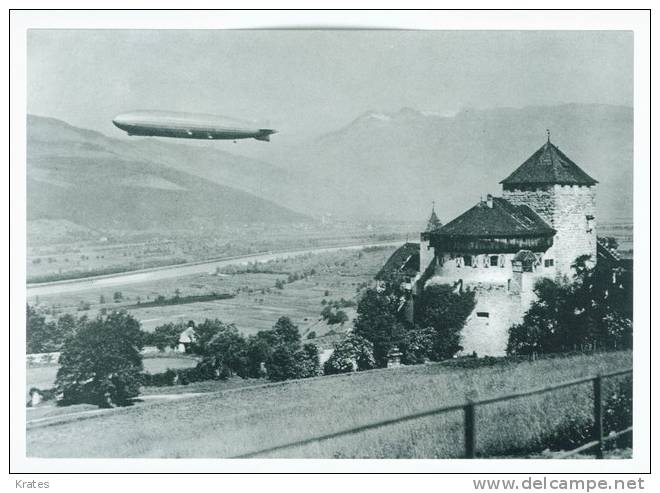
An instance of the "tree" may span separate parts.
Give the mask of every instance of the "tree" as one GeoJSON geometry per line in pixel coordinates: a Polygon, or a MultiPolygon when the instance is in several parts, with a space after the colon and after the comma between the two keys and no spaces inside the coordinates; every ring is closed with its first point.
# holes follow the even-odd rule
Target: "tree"
{"type": "Polygon", "coordinates": [[[248,377],[258,378],[267,376],[262,367],[262,363],[265,365],[270,359],[273,349],[277,342],[275,334],[272,330],[258,331],[257,334],[248,337],[246,352],[248,369],[247,367],[248,377]]]}
{"type": "Polygon", "coordinates": [[[300,378],[307,378],[320,375],[320,363],[318,347],[314,344],[310,343],[303,345],[297,356],[300,368],[300,378]]]}
{"type": "Polygon", "coordinates": [[[206,358],[212,361],[213,365],[218,371],[218,376],[230,376],[237,375],[241,377],[248,376],[247,346],[245,339],[239,332],[235,325],[229,324],[223,326],[211,339],[207,346],[207,354],[206,358]]]}
{"type": "Polygon", "coordinates": [[[273,381],[280,381],[297,378],[301,378],[301,365],[297,358],[298,354],[291,345],[283,344],[278,344],[273,350],[267,363],[268,378],[273,381]]]}
{"type": "Polygon", "coordinates": [[[361,337],[373,343],[373,354],[377,367],[385,367],[387,363],[387,356],[392,347],[401,343],[405,328],[398,314],[398,308],[400,304],[400,299],[396,294],[385,291],[381,292],[372,288],[368,288],[357,304],[357,317],[354,323],[354,334],[361,337]]]}
{"type": "Polygon", "coordinates": [[[121,302],[119,301],[123,300],[123,295],[121,291],[117,291],[113,293],[113,301],[116,303],[121,302]]]}
{"type": "Polygon", "coordinates": [[[534,289],[537,299],[530,307],[526,313],[521,324],[516,324],[509,329],[509,339],[507,345],[507,354],[527,354],[553,352],[557,352],[571,348],[583,342],[583,336],[587,329],[582,324],[575,312],[579,301],[572,296],[571,287],[567,282],[542,279],[537,282],[534,289]]]}
{"type": "Polygon", "coordinates": [[[85,324],[86,316],[79,319],[70,314],[64,314],[58,318],[56,326],[57,326],[56,334],[58,349],[62,346],[65,340],[69,337],[73,336],[79,324],[85,324]]]}
{"type": "Polygon", "coordinates": [[[63,402],[68,403],[88,402],[103,406],[114,405],[126,405],[139,394],[140,376],[142,369],[142,357],[140,351],[142,347],[142,335],[139,322],[129,314],[116,312],[105,317],[99,316],[95,319],[81,324],[75,334],[65,342],[60,359],[60,367],[57,373],[55,386],[63,395],[63,402]]]}
{"type": "Polygon", "coordinates": [[[345,339],[335,344],[333,352],[330,357],[324,364],[324,374],[328,375],[332,374],[345,373],[356,371],[361,371],[371,369],[376,367],[376,362],[373,351],[373,344],[363,337],[353,334],[349,334],[345,339]]]}
{"type": "Polygon", "coordinates": [[[300,333],[298,327],[293,323],[289,317],[281,316],[277,321],[273,327],[273,330],[278,341],[285,344],[299,345],[301,341],[300,333]]]}
{"type": "Polygon", "coordinates": [[[218,319],[212,320],[206,320],[194,328],[195,339],[191,346],[191,351],[203,357],[202,366],[212,369],[217,378],[226,378],[235,374],[243,377],[248,376],[248,367],[247,346],[245,338],[241,335],[234,324],[225,324],[218,319]]]}
{"type": "Polygon", "coordinates": [[[58,330],[56,324],[52,322],[46,322],[45,317],[37,312],[29,303],[26,307],[26,349],[28,354],[33,353],[39,353],[57,351],[60,347],[57,336],[58,330]]]}
{"type": "Polygon", "coordinates": [[[468,317],[476,305],[474,291],[464,290],[457,291],[450,285],[432,285],[425,289],[420,298],[416,315],[416,323],[419,327],[432,329],[432,342],[429,354],[431,360],[438,361],[450,358],[462,349],[460,343],[462,330],[468,317]]]}
{"type": "Polygon", "coordinates": [[[176,348],[178,344],[181,333],[187,328],[183,323],[177,323],[175,324],[170,322],[166,324],[156,327],[152,333],[146,335],[145,340],[145,344],[156,346],[161,352],[168,348],[176,348]]]}

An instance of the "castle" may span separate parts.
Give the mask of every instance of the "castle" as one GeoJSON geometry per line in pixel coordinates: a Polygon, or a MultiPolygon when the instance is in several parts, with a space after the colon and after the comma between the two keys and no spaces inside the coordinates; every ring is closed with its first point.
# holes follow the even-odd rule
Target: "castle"
{"type": "Polygon", "coordinates": [[[551,142],[548,135],[548,141],[502,182],[502,197],[489,196],[443,226],[433,210],[426,229],[420,235],[418,271],[411,276],[407,285],[410,289],[409,311],[414,310],[414,300],[424,288],[435,283],[452,285],[459,289],[476,290],[476,307],[468,319],[462,333],[463,354],[499,356],[505,353],[509,326],[520,322],[535,297],[533,289],[538,278],[572,277],[571,265],[580,255],[588,255],[596,263],[598,247],[595,214],[595,181],[551,142]]]}

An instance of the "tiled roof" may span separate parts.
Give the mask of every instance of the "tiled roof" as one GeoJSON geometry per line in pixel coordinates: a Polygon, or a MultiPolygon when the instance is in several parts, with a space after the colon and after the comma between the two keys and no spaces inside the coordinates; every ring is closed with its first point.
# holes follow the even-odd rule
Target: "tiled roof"
{"type": "Polygon", "coordinates": [[[434,235],[441,236],[505,237],[520,236],[552,236],[556,231],[551,227],[527,205],[515,205],[503,198],[492,197],[492,208],[486,202],[482,201],[435,232],[434,235]]]}
{"type": "Polygon", "coordinates": [[[620,255],[614,250],[609,248],[604,240],[599,238],[597,241],[597,254],[598,260],[605,260],[611,263],[620,263],[621,259],[620,255]]]}
{"type": "Polygon", "coordinates": [[[529,250],[520,250],[514,257],[512,260],[514,262],[522,262],[524,263],[529,262],[536,262],[537,260],[536,255],[535,257],[534,253],[529,250]]]}
{"type": "Polygon", "coordinates": [[[591,177],[554,145],[549,140],[510,175],[499,183],[506,185],[527,184],[554,184],[577,185],[594,185],[598,182],[591,177]]]}
{"type": "Polygon", "coordinates": [[[420,247],[419,243],[412,243],[408,242],[397,249],[390,257],[375,277],[376,280],[386,280],[390,279],[394,276],[414,277],[419,270],[420,254],[420,247]]]}

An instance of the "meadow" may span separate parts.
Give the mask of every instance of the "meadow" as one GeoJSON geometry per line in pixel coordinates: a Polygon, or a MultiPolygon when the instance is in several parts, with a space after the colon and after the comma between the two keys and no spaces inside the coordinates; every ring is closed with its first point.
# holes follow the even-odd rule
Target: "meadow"
{"type": "MultiPolygon", "coordinates": [[[[207,318],[218,318],[227,323],[235,323],[243,333],[248,334],[271,328],[279,317],[288,316],[298,325],[304,337],[313,330],[319,337],[331,331],[344,331],[337,325],[329,326],[320,316],[324,301],[356,298],[359,288],[370,282],[394,250],[393,246],[310,254],[221,271],[109,288],[96,288],[83,291],[46,296],[27,300],[32,304],[38,303],[39,310],[51,318],[63,313],[93,317],[101,310],[125,308],[140,321],[143,330],[148,331],[168,322],[202,321],[207,318]],[[173,305],[139,307],[137,303],[151,303],[161,295],[169,299],[178,294],[182,297],[227,293],[234,298],[173,305]]],[[[345,308],[350,321],[355,316],[354,308],[345,308]]]]}
{"type": "MultiPolygon", "coordinates": [[[[457,365],[454,361],[363,372],[212,392],[182,400],[145,403],[84,420],[27,429],[27,454],[31,457],[193,457],[198,458],[229,457],[395,417],[465,402],[466,398],[481,399],[630,367],[632,363],[632,352],[612,352],[541,359],[533,362],[502,360],[484,366],[481,359],[473,368],[457,365]]],[[[476,414],[477,436],[477,455],[485,457],[512,455],[522,456],[542,451],[548,434],[574,420],[588,420],[592,412],[592,386],[586,384],[539,396],[513,400],[478,408],[476,414]]],[[[377,429],[266,455],[274,457],[357,458],[459,458],[463,452],[463,414],[459,411],[377,429]]],[[[604,391],[606,396],[613,392],[615,382],[608,382],[604,391]]]]}

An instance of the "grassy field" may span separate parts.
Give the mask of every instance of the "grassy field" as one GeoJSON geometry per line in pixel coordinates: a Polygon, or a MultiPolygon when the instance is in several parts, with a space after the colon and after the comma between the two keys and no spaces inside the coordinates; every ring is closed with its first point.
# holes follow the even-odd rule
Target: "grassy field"
{"type": "MultiPolygon", "coordinates": [[[[331,330],[344,330],[337,326],[330,326],[319,320],[323,301],[355,298],[359,287],[370,281],[391,254],[395,247],[384,247],[373,249],[311,254],[260,264],[256,272],[233,271],[225,273],[215,272],[117,287],[112,289],[104,288],[39,297],[39,309],[46,313],[82,315],[94,316],[102,309],[110,310],[131,305],[128,311],[141,321],[143,330],[149,331],[167,322],[202,321],[207,318],[218,318],[227,323],[235,323],[241,331],[247,334],[270,328],[280,316],[289,316],[300,328],[303,336],[313,329],[320,336],[331,330]],[[171,299],[177,290],[182,297],[204,295],[215,292],[235,294],[235,298],[183,304],[137,308],[135,303],[153,301],[160,295],[171,299]],[[288,282],[289,275],[308,273],[304,279],[288,282]],[[113,303],[114,292],[121,292],[121,302],[113,303]],[[275,287],[276,281],[284,281],[283,290],[275,287]],[[89,310],[80,311],[79,306],[88,304],[89,310]]],[[[346,310],[350,321],[354,316],[354,309],[346,310]]],[[[33,305],[38,300],[30,299],[33,305]]]]}
{"type": "MultiPolygon", "coordinates": [[[[630,351],[537,360],[533,362],[499,362],[491,366],[469,369],[450,364],[431,364],[288,382],[282,385],[249,387],[218,392],[176,401],[145,403],[85,420],[27,429],[27,454],[32,457],[227,457],[421,411],[464,402],[466,397],[485,398],[629,367],[633,364],[630,351]]],[[[543,395],[477,408],[477,454],[485,456],[512,455],[519,451],[524,455],[543,450],[543,439],[546,434],[572,418],[589,418],[592,408],[591,387],[587,384],[543,395]]],[[[271,456],[291,457],[450,458],[463,454],[462,412],[454,412],[279,452],[271,456]]],[[[605,387],[606,396],[613,389],[611,381],[605,387]]]]}

